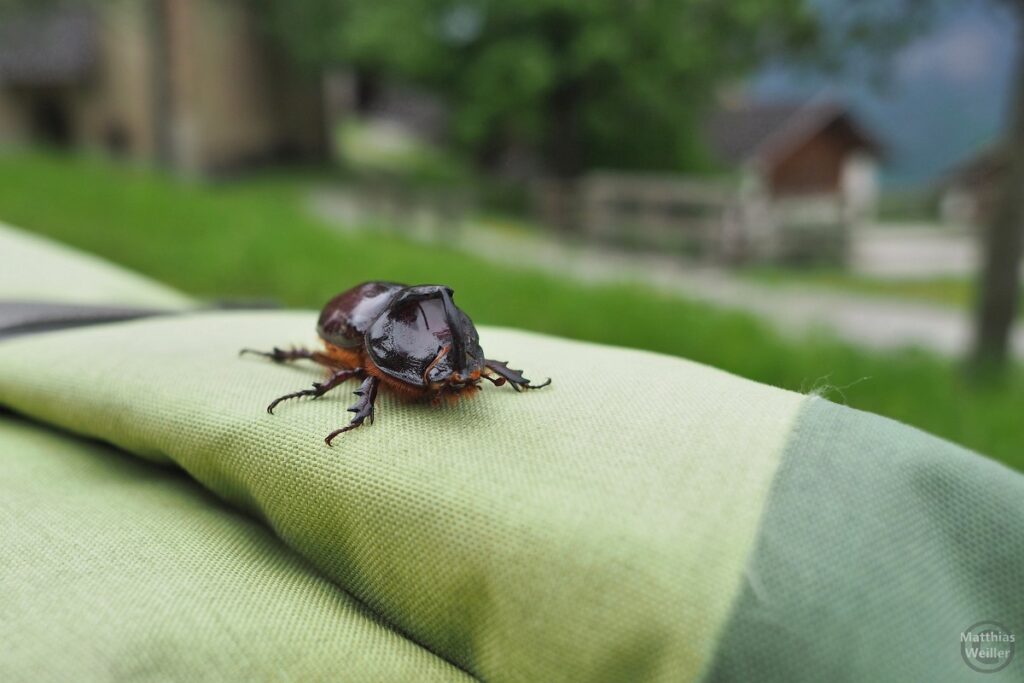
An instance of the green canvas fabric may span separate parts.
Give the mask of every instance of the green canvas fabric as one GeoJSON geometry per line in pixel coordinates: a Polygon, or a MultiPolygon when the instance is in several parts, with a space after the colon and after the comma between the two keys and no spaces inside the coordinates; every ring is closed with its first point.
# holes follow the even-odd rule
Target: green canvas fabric
{"type": "Polygon", "coordinates": [[[82,441],[0,414],[0,680],[7,682],[94,681],[416,681],[459,682],[470,677],[388,628],[255,521],[223,505],[177,470],[157,467],[99,444],[82,441]]]}
{"type": "Polygon", "coordinates": [[[753,681],[796,683],[807,681],[1024,681],[1024,667],[1019,650],[1004,670],[984,675],[969,668],[962,659],[960,634],[979,621],[996,621],[1020,639],[1024,624],[1024,477],[1000,464],[891,420],[817,400],[809,402],[801,413],[774,482],[755,550],[745,571],[744,587],[705,682],[753,681]]]}
{"type": "Polygon", "coordinates": [[[131,306],[177,310],[194,307],[196,303],[190,298],[164,285],[86,253],[36,235],[19,230],[0,222],[0,299],[89,304],[105,306],[131,306]]]}
{"type": "Polygon", "coordinates": [[[346,422],[355,382],[317,401],[286,402],[272,417],[263,410],[269,400],[323,377],[315,368],[277,366],[262,359],[237,356],[239,348],[313,343],[314,311],[281,313],[208,313],[52,333],[0,343],[0,403],[39,420],[107,441],[159,464],[175,464],[232,505],[265,521],[276,534],[381,619],[461,668],[488,681],[693,680],[706,668],[737,594],[779,457],[805,397],[757,384],[680,359],[493,328],[481,329],[483,349],[537,379],[553,376],[552,387],[522,394],[488,385],[480,395],[451,406],[408,404],[382,394],[375,424],[343,435],[332,449],[322,442],[328,432],[346,422]]]}

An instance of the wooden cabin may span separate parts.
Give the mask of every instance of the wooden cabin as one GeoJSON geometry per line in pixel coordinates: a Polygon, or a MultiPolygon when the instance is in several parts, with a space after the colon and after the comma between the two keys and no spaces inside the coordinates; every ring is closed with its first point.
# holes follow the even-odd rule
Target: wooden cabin
{"type": "Polygon", "coordinates": [[[739,170],[747,182],[752,183],[774,199],[821,196],[838,196],[852,213],[869,217],[875,210],[878,197],[877,167],[882,153],[881,144],[864,129],[848,109],[833,101],[815,100],[807,103],[745,102],[719,108],[708,118],[706,138],[714,159],[725,168],[739,170]]]}
{"type": "Polygon", "coordinates": [[[85,6],[57,5],[4,16],[0,23],[0,145],[34,144],[104,150],[117,156],[195,173],[221,172],[265,161],[323,156],[327,149],[320,75],[299,72],[285,57],[282,49],[263,31],[251,5],[243,0],[114,0],[85,6]]]}

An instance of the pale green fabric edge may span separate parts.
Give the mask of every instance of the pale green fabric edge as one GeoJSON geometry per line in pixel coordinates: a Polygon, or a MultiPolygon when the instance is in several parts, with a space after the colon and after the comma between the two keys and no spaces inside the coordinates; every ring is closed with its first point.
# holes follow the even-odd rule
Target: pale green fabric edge
{"type": "Polygon", "coordinates": [[[0,222],[0,296],[4,299],[64,303],[74,303],[110,306],[134,306],[180,310],[196,307],[196,301],[169,287],[92,255],[37,235],[22,231],[0,222]]]}
{"type": "Polygon", "coordinates": [[[209,315],[122,324],[0,343],[0,402],[45,421],[101,438],[155,460],[177,463],[217,494],[266,520],[282,538],[389,621],[452,661],[489,680],[695,679],[706,664],[737,593],[781,451],[805,397],[751,382],[679,359],[498,329],[481,329],[485,350],[535,375],[554,375],[553,390],[520,396],[491,388],[463,406],[432,410],[384,399],[376,426],[347,434],[342,449],[326,449],[320,438],[343,420],[346,397],[290,405],[274,419],[261,412],[266,400],[308,383],[315,373],[235,358],[239,347],[312,342],[313,312],[209,315]]]}
{"type": "Polygon", "coordinates": [[[225,681],[469,681],[469,676],[386,627],[259,524],[223,506],[178,471],[153,466],[128,455],[0,413],[0,626],[0,680],[45,682],[130,680],[225,681]]]}

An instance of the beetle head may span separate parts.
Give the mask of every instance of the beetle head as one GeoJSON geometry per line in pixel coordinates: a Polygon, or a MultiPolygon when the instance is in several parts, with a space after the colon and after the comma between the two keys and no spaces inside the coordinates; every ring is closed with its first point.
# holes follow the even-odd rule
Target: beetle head
{"type": "Polygon", "coordinates": [[[453,303],[451,288],[437,285],[422,285],[403,289],[367,330],[365,340],[367,353],[381,371],[407,384],[435,390],[447,389],[455,391],[479,381],[484,359],[477,332],[470,318],[453,303]]]}

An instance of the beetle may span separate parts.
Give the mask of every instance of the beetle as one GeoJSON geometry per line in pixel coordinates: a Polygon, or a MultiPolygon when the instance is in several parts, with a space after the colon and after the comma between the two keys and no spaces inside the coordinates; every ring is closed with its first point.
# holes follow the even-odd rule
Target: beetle
{"type": "Polygon", "coordinates": [[[326,381],[314,383],[312,388],[289,393],[274,400],[266,408],[270,415],[282,401],[308,396],[317,399],[349,379],[359,378],[363,381],[354,394],[360,398],[348,411],[356,414],[347,425],[330,433],[325,439],[328,445],[339,435],[374,419],[374,405],[381,386],[406,399],[438,401],[455,398],[478,391],[482,380],[488,380],[497,387],[507,383],[516,391],[541,388],[551,384],[551,379],[536,385],[504,362],[487,359],[480,346],[478,333],[472,321],[453,301],[454,290],[444,285],[406,285],[392,282],[372,281],[355,286],[335,296],[322,309],[316,326],[324,351],[313,351],[303,348],[283,349],[275,347],[269,352],[247,349],[239,352],[259,355],[280,363],[306,359],[323,366],[332,373],[326,381]]]}

